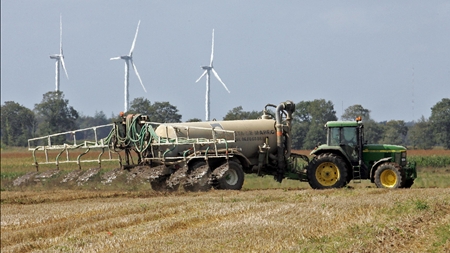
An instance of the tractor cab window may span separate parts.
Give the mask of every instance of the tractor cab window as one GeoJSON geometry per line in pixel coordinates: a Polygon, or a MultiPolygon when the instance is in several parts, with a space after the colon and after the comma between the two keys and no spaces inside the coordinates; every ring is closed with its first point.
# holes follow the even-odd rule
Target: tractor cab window
{"type": "Polygon", "coordinates": [[[328,131],[329,131],[328,134],[327,145],[332,146],[338,146],[340,143],[340,128],[329,128],[328,131]]]}
{"type": "Polygon", "coordinates": [[[343,128],[342,129],[342,133],[341,144],[352,146],[356,146],[357,142],[356,129],[355,127],[345,127],[343,128]]]}
{"type": "Polygon", "coordinates": [[[357,143],[357,137],[356,128],[354,127],[335,127],[333,128],[329,128],[327,144],[331,146],[347,145],[355,147],[357,143]]]}

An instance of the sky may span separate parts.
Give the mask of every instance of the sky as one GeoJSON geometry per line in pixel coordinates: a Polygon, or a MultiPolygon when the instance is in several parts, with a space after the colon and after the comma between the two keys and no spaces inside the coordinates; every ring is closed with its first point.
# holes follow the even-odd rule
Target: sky
{"type": "Polygon", "coordinates": [[[232,93],[227,92],[213,76],[211,82],[211,119],[221,120],[231,109],[241,105],[245,111],[262,110],[267,103],[276,104],[288,100],[296,102],[324,99],[333,103],[338,118],[347,107],[358,104],[371,111],[371,118],[377,121],[402,120],[407,122],[431,116],[431,107],[443,99],[450,97],[450,2],[445,0],[415,1],[299,1],[295,0],[275,1],[238,0],[220,1],[196,1],[150,0],[146,1],[74,0],[61,1],[51,0],[1,0],[1,102],[14,101],[30,109],[42,102],[43,94],[55,90],[55,60],[48,57],[59,52],[59,22],[62,15],[64,59],[69,79],[62,74],[60,89],[73,107],[82,115],[91,116],[102,110],[107,116],[118,115],[124,108],[124,61],[110,61],[110,58],[127,54],[130,50],[138,22],[141,21],[133,58],[147,92],[143,90],[135,74],[130,72],[130,101],[141,96],[154,103],[168,101],[178,109],[183,121],[194,118],[205,119],[205,103],[206,79],[195,82],[202,73],[201,66],[208,65],[211,51],[211,33],[215,28],[214,68],[232,93]]]}

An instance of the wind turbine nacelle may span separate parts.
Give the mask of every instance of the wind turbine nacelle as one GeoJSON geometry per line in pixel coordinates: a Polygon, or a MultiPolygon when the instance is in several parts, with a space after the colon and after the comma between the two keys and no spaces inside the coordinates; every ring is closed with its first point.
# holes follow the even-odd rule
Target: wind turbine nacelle
{"type": "Polygon", "coordinates": [[[209,66],[201,66],[202,69],[206,70],[210,70],[212,68],[209,66]]]}
{"type": "Polygon", "coordinates": [[[61,57],[58,55],[51,55],[50,58],[53,59],[58,59],[61,57]]]}

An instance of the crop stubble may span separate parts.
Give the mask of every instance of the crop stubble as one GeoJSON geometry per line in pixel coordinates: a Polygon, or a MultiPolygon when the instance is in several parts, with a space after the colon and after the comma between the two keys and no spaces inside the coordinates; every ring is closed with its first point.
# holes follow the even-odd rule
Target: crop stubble
{"type": "MultiPolygon", "coordinates": [[[[92,252],[130,251],[136,252],[340,252],[450,252],[450,188],[445,184],[429,184],[443,188],[426,189],[420,188],[393,190],[356,188],[319,191],[309,189],[297,190],[282,190],[278,189],[243,191],[213,191],[205,193],[190,193],[182,192],[163,194],[150,191],[92,191],[77,190],[1,191],[1,252],[51,251],[92,252]]],[[[2,172],[18,169],[14,164],[9,165],[6,158],[19,157],[26,160],[27,171],[33,169],[28,160],[19,153],[2,153],[2,172]]],[[[414,186],[427,187],[427,181],[438,180],[434,177],[427,178],[422,175],[414,186]]],[[[441,153],[419,151],[415,153],[408,150],[408,155],[449,155],[448,151],[441,153]]]]}
{"type": "Polygon", "coordinates": [[[290,190],[217,191],[202,193],[177,192],[172,194],[129,192],[60,191],[42,192],[2,192],[1,219],[1,252],[51,251],[104,252],[120,251],[141,252],[315,252],[424,252],[429,251],[444,252],[450,248],[450,188],[442,189],[401,189],[392,191],[380,189],[290,190]]]}

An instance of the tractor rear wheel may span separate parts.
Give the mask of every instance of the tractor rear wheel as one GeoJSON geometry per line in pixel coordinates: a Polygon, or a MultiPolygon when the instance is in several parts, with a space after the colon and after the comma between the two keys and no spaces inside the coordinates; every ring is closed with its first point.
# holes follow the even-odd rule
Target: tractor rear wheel
{"type": "Polygon", "coordinates": [[[379,166],[375,172],[374,179],[375,184],[379,188],[401,188],[404,183],[404,174],[399,165],[395,163],[391,162],[387,163],[385,163],[379,166]]]}
{"type": "Polygon", "coordinates": [[[325,153],[318,156],[313,159],[307,173],[308,177],[308,181],[310,185],[314,189],[341,188],[347,184],[347,177],[348,169],[346,164],[342,158],[334,154],[329,153],[325,153]]]}
{"type": "Polygon", "coordinates": [[[244,181],[244,173],[242,169],[242,166],[238,163],[233,161],[229,161],[228,164],[228,169],[222,177],[218,180],[219,182],[219,189],[232,190],[239,190],[242,188],[244,181]]]}

